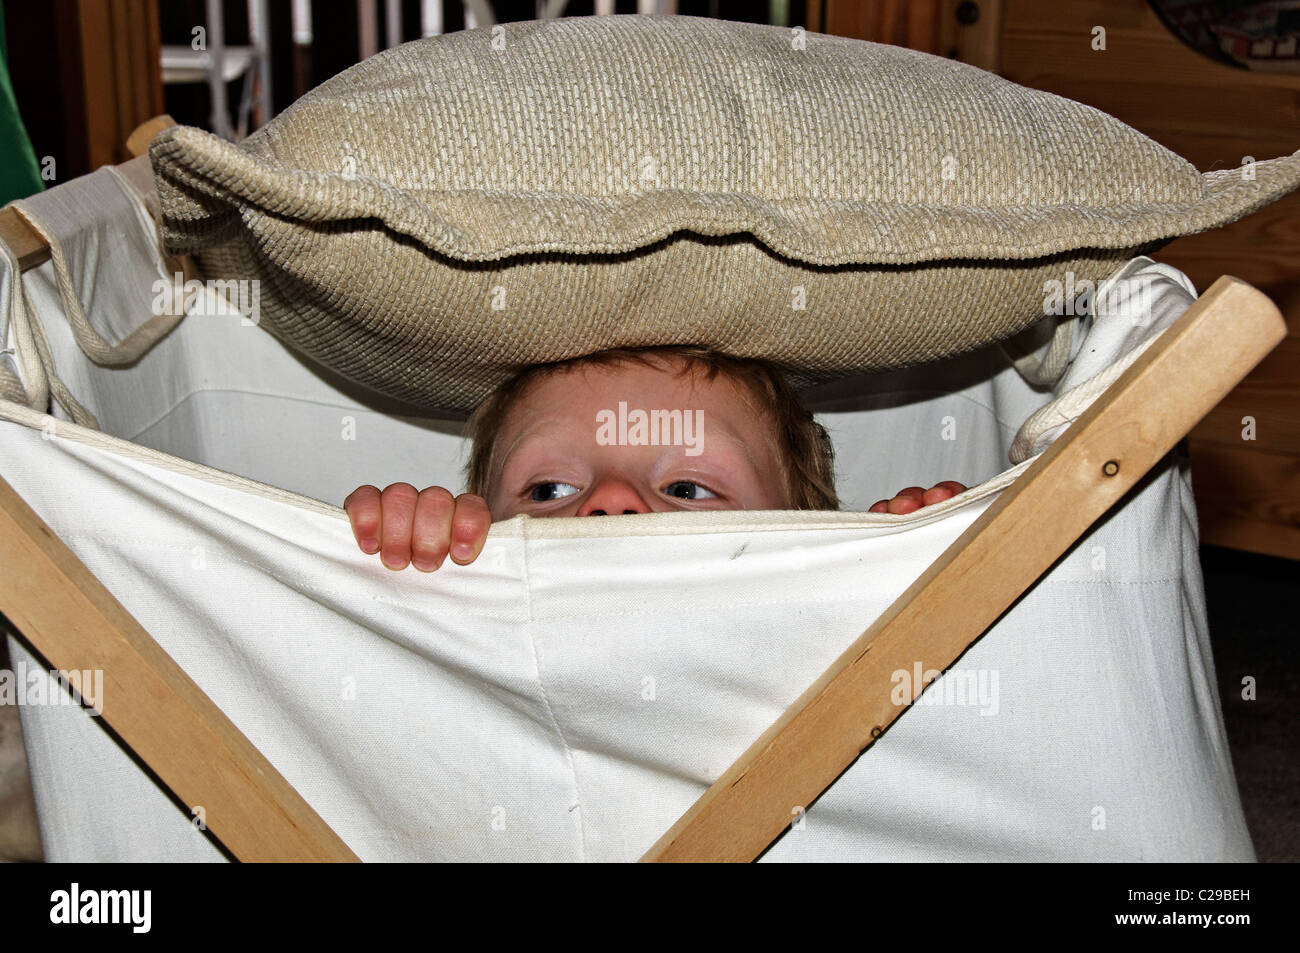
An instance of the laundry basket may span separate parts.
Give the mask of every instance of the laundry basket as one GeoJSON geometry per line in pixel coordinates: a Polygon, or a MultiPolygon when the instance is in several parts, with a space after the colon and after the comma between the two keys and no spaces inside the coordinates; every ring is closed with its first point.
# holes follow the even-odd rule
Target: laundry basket
{"type": "MultiPolygon", "coordinates": [[[[458,424],[367,393],[294,353],[204,289],[157,342],[130,364],[103,367],[86,356],[87,340],[111,350],[147,320],[178,278],[159,250],[144,159],[93,173],[25,201],[25,209],[59,245],[66,273],[47,263],[20,276],[12,259],[0,275],[5,371],[30,394],[41,376],[51,407],[0,401],[0,473],[362,860],[633,860],[640,856],[807,686],[1020,476],[1109,379],[1194,301],[1194,288],[1175,269],[1138,257],[1112,276],[1110,287],[1142,288],[1108,312],[1044,320],[1023,339],[930,365],[822,386],[806,396],[835,441],[842,512],[696,512],[589,520],[516,518],[494,524],[480,559],[431,574],[389,571],[356,547],[340,501],[361,483],[461,486],[466,447],[458,424]],[[905,485],[959,479],[971,490],[907,517],[866,513],[869,504],[905,485]]],[[[792,807],[791,828],[763,857],[768,860],[1253,860],[1223,727],[1208,634],[1187,463],[1173,452],[1079,542],[812,805],[792,807]]],[[[21,707],[22,727],[47,860],[222,860],[202,804],[179,804],[83,705],[57,703],[58,687],[21,707]]],[[[12,664],[36,681],[49,666],[11,636],[12,664]]],[[[935,676],[901,669],[893,681],[901,697],[935,676]]]]}

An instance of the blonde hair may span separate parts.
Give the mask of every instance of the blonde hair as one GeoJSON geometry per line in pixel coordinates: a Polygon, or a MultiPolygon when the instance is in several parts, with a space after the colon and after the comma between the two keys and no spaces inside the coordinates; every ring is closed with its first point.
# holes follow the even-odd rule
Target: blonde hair
{"type": "Polygon", "coordinates": [[[737,358],[698,346],[668,346],[664,347],[612,349],[577,358],[525,367],[493,392],[470,416],[465,429],[473,443],[466,467],[468,492],[487,498],[495,462],[496,439],[511,406],[525,394],[531,385],[547,376],[586,365],[609,367],[631,362],[654,367],[656,359],[679,357],[683,365],[680,373],[702,372],[710,382],[720,373],[750,393],[774,426],[781,470],[791,508],[805,510],[837,510],[840,504],[834,488],[834,447],[827,432],[804,405],[776,365],[759,359],[737,358]]]}

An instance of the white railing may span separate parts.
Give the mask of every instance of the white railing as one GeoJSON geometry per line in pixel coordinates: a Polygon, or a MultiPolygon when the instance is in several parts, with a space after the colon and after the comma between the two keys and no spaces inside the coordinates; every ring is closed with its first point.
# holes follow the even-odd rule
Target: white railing
{"type": "MultiPolygon", "coordinates": [[[[206,0],[206,25],[196,29],[191,45],[162,46],[163,84],[207,83],[211,100],[210,129],[224,138],[238,140],[271,119],[274,115],[270,58],[271,36],[267,0],[246,0],[250,36],[246,45],[227,46],[224,30],[224,0],[206,0]],[[231,117],[226,84],[242,77],[244,81],[235,121],[231,117]]],[[[310,66],[314,35],[311,0],[292,0],[291,15],[295,95],[301,95],[310,83],[310,66]]],[[[357,0],[357,36],[359,60],[379,52],[379,0],[357,0]]],[[[445,28],[444,0],[422,0],[419,6],[420,36],[439,36],[445,28]]],[[[384,49],[399,45],[405,33],[401,0],[384,0],[384,49]]],[[[491,0],[462,0],[465,28],[496,25],[496,15],[491,0]]],[[[678,10],[678,0],[635,0],[638,14],[675,14],[678,10]]],[[[563,16],[569,0],[534,0],[537,19],[551,19],[563,16]]],[[[788,18],[788,0],[769,0],[770,23],[785,23],[788,18]]],[[[595,15],[613,15],[616,9],[616,0],[594,0],[595,15]]],[[[716,3],[710,3],[710,15],[716,15],[716,3]]]]}

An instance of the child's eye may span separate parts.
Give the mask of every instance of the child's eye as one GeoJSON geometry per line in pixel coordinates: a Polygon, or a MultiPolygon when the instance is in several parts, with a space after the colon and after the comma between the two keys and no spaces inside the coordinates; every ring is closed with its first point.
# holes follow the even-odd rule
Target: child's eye
{"type": "Polygon", "coordinates": [[[667,495],[683,499],[697,499],[716,498],[716,495],[698,484],[688,481],[675,481],[664,488],[667,495]]]}
{"type": "Polygon", "coordinates": [[[568,484],[557,482],[541,482],[530,488],[529,497],[534,502],[546,502],[561,498],[579,492],[578,488],[568,484]]]}

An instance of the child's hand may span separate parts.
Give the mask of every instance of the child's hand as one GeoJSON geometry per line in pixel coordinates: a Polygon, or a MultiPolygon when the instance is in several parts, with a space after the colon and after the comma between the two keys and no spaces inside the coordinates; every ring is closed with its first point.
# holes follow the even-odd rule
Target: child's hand
{"type": "Polygon", "coordinates": [[[454,498],[446,488],[434,486],[418,492],[409,483],[395,483],[382,491],[371,485],[360,486],[344,502],[358,545],[369,555],[380,551],[383,564],[389,569],[400,570],[411,564],[423,572],[431,572],[439,568],[449,553],[454,563],[465,565],[476,559],[484,544],[491,520],[487,504],[482,497],[466,493],[454,498]]]}
{"type": "Polygon", "coordinates": [[[967,489],[963,484],[955,481],[944,481],[927,490],[917,486],[908,487],[900,491],[891,500],[880,500],[870,507],[869,512],[876,513],[906,514],[911,513],[925,506],[949,499],[967,489]]]}

